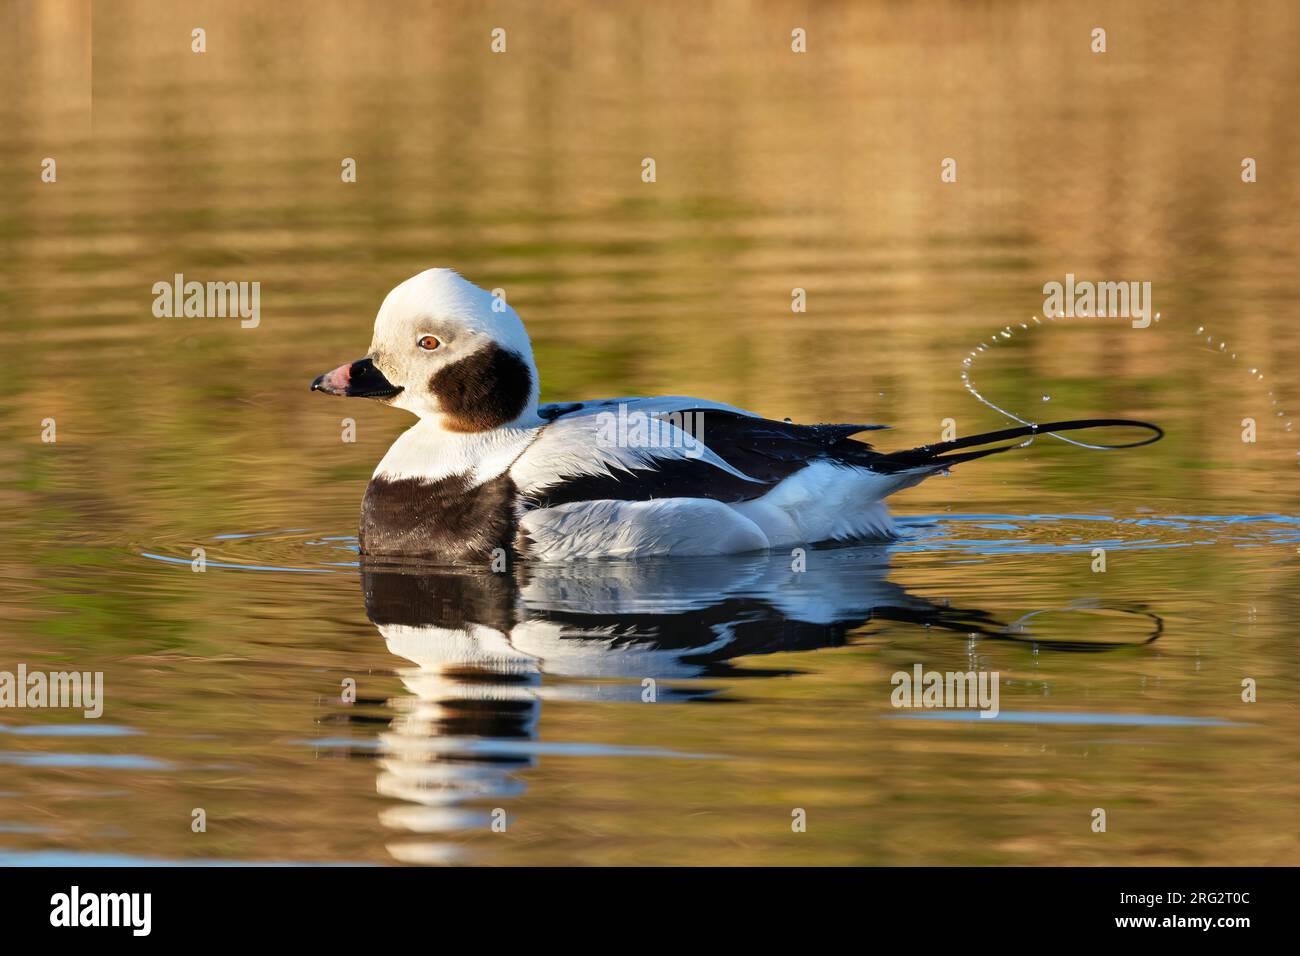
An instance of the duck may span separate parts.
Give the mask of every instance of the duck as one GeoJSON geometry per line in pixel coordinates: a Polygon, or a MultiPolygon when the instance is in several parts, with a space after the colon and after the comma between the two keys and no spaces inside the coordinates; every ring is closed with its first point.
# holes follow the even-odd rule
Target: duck
{"type": "Polygon", "coordinates": [[[399,283],[383,298],[366,356],[314,377],[310,389],[334,396],[367,399],[410,412],[418,421],[396,438],[373,472],[362,497],[358,534],[359,551],[368,559],[417,559],[434,563],[467,564],[614,558],[700,557],[786,550],[836,543],[891,540],[899,534],[884,499],[963,462],[1022,447],[1041,434],[1105,426],[1140,427],[1155,434],[1116,448],[1149,444],[1164,435],[1157,425],[1130,419],[1089,419],[1024,425],[887,453],[854,436],[888,427],[874,424],[802,424],[769,418],[720,402],[683,396],[630,397],[541,404],[539,372],[525,325],[500,290],[490,293],[449,268],[431,268],[399,283]]]}

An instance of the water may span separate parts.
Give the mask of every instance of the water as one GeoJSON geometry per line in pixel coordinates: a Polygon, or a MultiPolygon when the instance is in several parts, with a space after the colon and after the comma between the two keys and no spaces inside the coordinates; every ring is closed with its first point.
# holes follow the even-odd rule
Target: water
{"type": "Polygon", "coordinates": [[[1085,23],[1050,9],[792,9],[722,4],[637,12],[511,10],[507,56],[486,54],[489,24],[473,4],[368,11],[328,3],[206,10],[209,53],[189,52],[190,13],[146,5],[94,20],[78,4],[5,7],[0,49],[13,68],[0,112],[0,340],[7,358],[0,424],[0,669],[104,671],[105,715],[93,722],[67,710],[0,710],[0,862],[623,863],[1295,863],[1297,856],[1297,450],[1286,416],[1300,346],[1294,289],[1296,109],[1296,10],[1281,4],[1243,22],[1208,4],[1171,22],[1158,8],[1109,12],[1112,52],[1094,60],[1085,23]],[[1160,445],[1105,453],[1040,438],[1028,448],[956,469],[894,499],[905,536],[895,544],[809,550],[802,573],[788,556],[519,568],[516,574],[360,565],[353,532],[365,478],[406,421],[399,411],[307,393],[313,376],[364,352],[379,299],[397,280],[438,263],[506,292],[533,332],[546,401],[654,392],[704,395],[784,419],[890,422],[874,443],[898,448],[1009,424],[964,388],[962,359],[996,335],[970,369],[984,398],[1021,417],[1143,417],[1167,428],[1160,445]],[[1060,319],[1025,335],[1049,282],[1065,276],[1151,280],[1161,321],[1144,330],[1110,319],[1060,319]],[[999,671],[1000,716],[892,708],[892,674],[924,669],[999,671]],[[262,321],[154,318],[152,286],[180,271],[188,278],[262,282],[262,321]],[[789,26],[809,27],[807,57],[788,54],[789,26]],[[1258,154],[1260,182],[1239,182],[1239,156],[1258,154]],[[958,157],[959,182],[939,184],[939,159],[958,157]],[[58,183],[38,181],[42,156],[58,158],[58,183]],[[339,182],[341,158],[357,158],[358,182],[339,182]],[[1107,809],[1108,833],[1090,832],[1093,808],[1107,809]],[[644,156],[657,159],[658,182],[640,182],[644,156]],[[793,288],[807,290],[807,313],[789,311],[793,288]],[[807,811],[807,833],[791,833],[793,809],[807,811]]]}

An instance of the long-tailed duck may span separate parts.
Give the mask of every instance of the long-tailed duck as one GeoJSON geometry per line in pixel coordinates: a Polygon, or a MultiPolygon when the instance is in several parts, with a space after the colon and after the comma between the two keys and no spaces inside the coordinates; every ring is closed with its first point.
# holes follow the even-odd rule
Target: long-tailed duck
{"type": "Polygon", "coordinates": [[[368,355],[315,378],[310,388],[337,395],[371,398],[413,412],[420,420],[393,443],[366,487],[358,535],[363,554],[414,556],[442,562],[483,562],[510,555],[552,560],[607,556],[712,555],[751,552],[832,541],[891,538],[896,532],[882,499],[958,463],[1013,448],[1016,444],[974,448],[1045,433],[1108,425],[1147,427],[1154,435],[1132,445],[1154,442],[1163,434],[1155,425],[1122,419],[1057,422],[1006,429],[886,454],[850,436],[886,426],[858,424],[802,424],[770,420],[729,405],[686,397],[644,397],[539,405],[539,381],[528,334],[506,299],[479,288],[449,269],[430,269],[403,282],[388,294],[379,310],[368,355]]]}

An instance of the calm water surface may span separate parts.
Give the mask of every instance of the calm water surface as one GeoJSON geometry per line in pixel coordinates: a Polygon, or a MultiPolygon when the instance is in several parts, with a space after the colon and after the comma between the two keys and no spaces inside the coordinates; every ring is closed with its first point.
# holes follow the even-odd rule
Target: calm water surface
{"type": "Polygon", "coordinates": [[[7,362],[0,414],[0,669],[104,671],[107,703],[98,722],[67,711],[0,710],[0,862],[688,863],[1297,863],[1297,641],[1297,387],[1297,147],[1300,11],[1281,3],[1242,19],[1200,4],[1106,8],[1112,51],[1088,53],[1091,18],[1066,5],[880,7],[688,4],[629,14],[584,4],[389,6],[224,4],[204,12],[209,52],[190,53],[191,13],[145,2],[90,8],[84,3],[4,6],[0,166],[0,341],[7,362]],[[1005,424],[963,389],[961,360],[985,342],[971,370],[984,396],[1026,417],[1132,416],[1161,422],[1169,438],[1152,448],[1102,453],[1051,442],[955,470],[893,500],[905,534],[894,544],[810,550],[803,573],[784,555],[519,568],[513,573],[360,564],[353,531],[366,477],[407,420],[400,411],[308,394],[311,377],[365,351],[375,310],[388,287],[428,265],[452,265],[486,288],[503,287],[533,332],[546,401],[644,393],[702,394],[782,419],[890,422],[873,440],[886,449],[936,440],[946,418],[964,435],[1005,424]],[[1146,330],[1099,318],[1038,325],[1044,283],[1065,276],[1151,280],[1161,320],[1146,330]],[[924,669],[999,671],[1001,716],[893,709],[891,674],[924,669]],[[154,318],[152,285],[179,272],[192,279],[261,282],[262,321],[154,318]],[[486,52],[498,19],[510,30],[506,56],[486,52]],[[809,28],[809,54],[789,53],[791,26],[809,28]],[[1240,183],[1240,157],[1259,157],[1260,182],[1240,183]],[[942,157],[958,157],[958,183],[939,184],[942,157]],[[39,182],[44,156],[58,158],[58,183],[39,182]],[[339,182],[342,158],[358,160],[358,182],[339,182]],[[1090,832],[1094,807],[1107,809],[1108,833],[1090,832]],[[793,288],[807,289],[807,313],[789,311],[793,288]],[[643,157],[657,159],[657,183],[640,181],[643,157]],[[1241,442],[1244,417],[1257,419],[1258,442],[1241,442]],[[791,833],[792,809],[807,811],[807,833],[791,833]]]}

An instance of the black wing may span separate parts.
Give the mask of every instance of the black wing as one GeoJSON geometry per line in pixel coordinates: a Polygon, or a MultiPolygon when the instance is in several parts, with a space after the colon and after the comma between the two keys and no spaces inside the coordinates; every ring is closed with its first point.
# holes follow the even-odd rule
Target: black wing
{"type": "MultiPolygon", "coordinates": [[[[884,457],[868,444],[850,439],[850,435],[887,426],[855,424],[826,424],[806,425],[770,420],[715,408],[686,408],[672,413],[682,421],[698,423],[692,434],[720,458],[752,480],[733,475],[699,458],[674,457],[663,459],[656,467],[616,471],[611,475],[569,475],[529,495],[530,506],[549,507],[570,502],[594,500],[646,500],[671,497],[708,498],[732,503],[759,498],[781,481],[814,462],[830,460],[840,464],[867,467],[884,457]]],[[[542,416],[552,420],[587,406],[543,406],[542,416]]]]}

